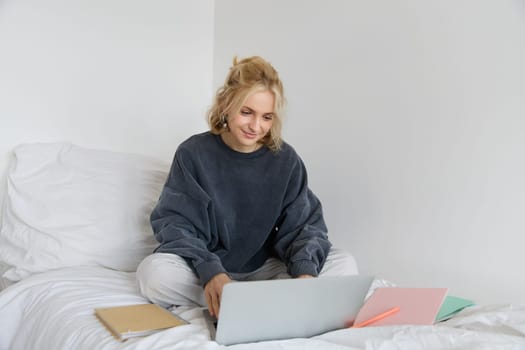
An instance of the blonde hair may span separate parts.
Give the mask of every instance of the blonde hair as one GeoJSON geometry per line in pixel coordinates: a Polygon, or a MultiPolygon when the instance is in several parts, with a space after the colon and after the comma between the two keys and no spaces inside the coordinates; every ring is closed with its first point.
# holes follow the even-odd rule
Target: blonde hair
{"type": "Polygon", "coordinates": [[[283,86],[278,74],[271,64],[262,58],[257,56],[252,56],[239,61],[234,57],[232,66],[226,78],[223,86],[218,89],[213,104],[208,113],[208,122],[212,133],[218,135],[226,131],[225,125],[227,125],[228,115],[238,113],[247,99],[255,92],[268,91],[272,93],[274,97],[273,121],[272,126],[267,135],[262,139],[262,143],[274,151],[278,151],[282,143],[281,133],[282,123],[282,116],[285,101],[284,96],[283,86]]]}

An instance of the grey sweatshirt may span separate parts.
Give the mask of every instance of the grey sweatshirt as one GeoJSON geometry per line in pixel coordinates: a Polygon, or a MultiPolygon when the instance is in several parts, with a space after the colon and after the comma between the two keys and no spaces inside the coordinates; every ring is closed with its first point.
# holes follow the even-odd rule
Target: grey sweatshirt
{"type": "Polygon", "coordinates": [[[317,276],[325,261],[330,247],[320,201],[308,188],[306,171],[303,162],[291,146],[284,142],[280,151],[273,152],[264,146],[251,153],[241,153],[233,150],[224,143],[220,136],[207,132],[190,137],[178,147],[170,172],[158,202],[151,215],[151,222],[155,236],[161,245],[154,251],[179,255],[185,259],[204,285],[215,275],[222,272],[236,273],[249,272],[261,267],[268,257],[277,257],[287,265],[288,273],[294,277],[303,274],[317,276]]]}

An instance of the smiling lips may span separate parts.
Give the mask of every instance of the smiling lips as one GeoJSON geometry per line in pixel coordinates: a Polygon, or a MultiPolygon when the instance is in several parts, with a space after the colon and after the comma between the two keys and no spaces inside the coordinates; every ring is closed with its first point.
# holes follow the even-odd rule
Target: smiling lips
{"type": "Polygon", "coordinates": [[[253,139],[257,137],[257,134],[255,133],[251,133],[244,131],[243,130],[243,134],[248,138],[253,139]]]}

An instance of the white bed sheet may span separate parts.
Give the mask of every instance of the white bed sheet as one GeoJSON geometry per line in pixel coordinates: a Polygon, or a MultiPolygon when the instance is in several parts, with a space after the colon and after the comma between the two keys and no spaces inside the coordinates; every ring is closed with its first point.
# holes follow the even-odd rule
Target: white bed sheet
{"type": "Polygon", "coordinates": [[[12,282],[3,277],[4,272],[5,272],[11,267],[5,263],[1,261],[0,262],[0,291],[1,291],[6,288],[10,285],[12,284],[12,282]]]}
{"type": "Polygon", "coordinates": [[[211,340],[200,308],[179,308],[175,311],[192,324],[169,329],[147,337],[131,339],[123,343],[116,341],[97,320],[93,313],[94,308],[146,302],[137,291],[134,273],[119,272],[100,267],[81,267],[60,269],[32,276],[17,283],[0,292],[0,350],[30,350],[43,349],[66,350],[96,350],[133,349],[137,350],[178,349],[266,349],[270,350],[297,349],[368,349],[418,349],[510,349],[514,350],[525,349],[525,305],[506,305],[478,306],[466,309],[453,319],[435,326],[368,327],[360,329],[343,329],[308,339],[295,339],[247,344],[240,344],[228,347],[221,346],[211,340]]]}

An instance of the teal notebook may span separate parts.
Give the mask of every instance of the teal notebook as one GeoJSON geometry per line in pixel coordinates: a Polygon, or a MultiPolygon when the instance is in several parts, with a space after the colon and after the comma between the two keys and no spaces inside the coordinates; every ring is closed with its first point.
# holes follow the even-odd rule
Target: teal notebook
{"type": "Polygon", "coordinates": [[[473,301],[453,296],[446,296],[436,318],[436,322],[444,321],[449,319],[462,310],[467,307],[475,305],[473,301]]]}

